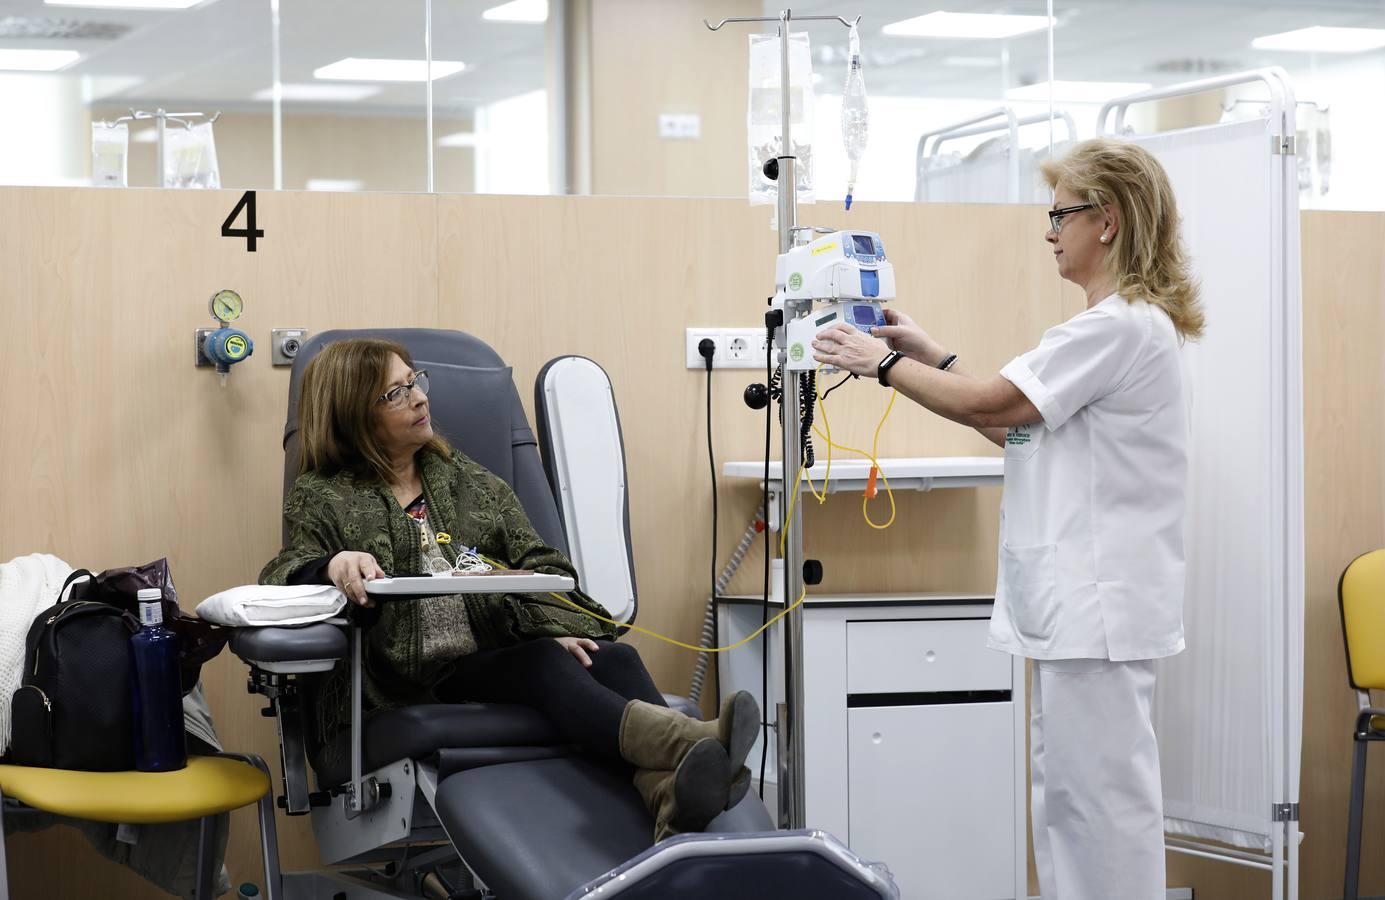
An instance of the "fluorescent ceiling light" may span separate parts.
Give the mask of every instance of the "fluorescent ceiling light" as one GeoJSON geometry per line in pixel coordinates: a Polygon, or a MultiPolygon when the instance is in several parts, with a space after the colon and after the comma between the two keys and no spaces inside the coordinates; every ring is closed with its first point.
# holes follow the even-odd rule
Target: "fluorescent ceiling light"
{"type": "Polygon", "coordinates": [[[949,66],[964,68],[993,68],[1000,66],[1000,61],[997,57],[987,56],[949,56],[943,58],[942,63],[949,66]]]}
{"type": "Polygon", "coordinates": [[[1296,30],[1259,37],[1251,41],[1255,49],[1313,52],[1330,52],[1345,53],[1370,51],[1385,47],[1385,29],[1314,26],[1296,30]]]}
{"type": "Polygon", "coordinates": [[[885,35],[937,38],[1000,39],[1013,37],[1047,28],[1051,20],[1046,16],[958,13],[940,11],[888,24],[882,30],[885,35]]]}
{"type": "MultiPolygon", "coordinates": [[[[314,77],[327,80],[406,82],[423,82],[427,80],[426,61],[421,59],[392,59],[346,58],[314,70],[314,77]]],[[[466,67],[464,62],[433,59],[432,64],[432,80],[438,80],[463,71],[466,67]]]]}
{"type": "Polygon", "coordinates": [[[548,17],[548,5],[547,0],[514,0],[488,9],[483,12],[483,18],[489,21],[494,21],[518,23],[544,23],[548,17]]]}
{"type": "Polygon", "coordinates": [[[364,181],[355,179],[343,179],[311,178],[306,181],[306,189],[310,191],[359,191],[363,189],[364,181]]]}
{"type": "Polygon", "coordinates": [[[8,49],[0,49],[0,70],[19,71],[33,71],[48,72],[60,70],[76,62],[82,56],[79,52],[71,50],[8,49]]]}
{"type": "Polygon", "coordinates": [[[483,141],[481,136],[473,132],[456,132],[444,136],[438,139],[437,143],[439,147],[450,148],[478,147],[483,141]]]}
{"type": "Polygon", "coordinates": [[[200,4],[204,0],[45,0],[47,5],[72,7],[134,9],[161,9],[168,10],[185,9],[200,4]]]}
{"type": "MultiPolygon", "coordinates": [[[[381,92],[382,88],[376,85],[326,84],[305,84],[289,83],[281,86],[283,100],[288,101],[321,102],[349,102],[361,100],[375,95],[381,92]]],[[[257,101],[273,101],[273,86],[258,90],[252,97],[257,101]]]]}
{"type": "MultiPolygon", "coordinates": [[[[1080,81],[1059,81],[1054,82],[1053,98],[1057,101],[1066,102],[1084,102],[1095,103],[1149,89],[1152,85],[1148,83],[1080,81]]],[[[1006,90],[1007,99],[1016,100],[1048,102],[1049,97],[1049,81],[1006,90]]]]}

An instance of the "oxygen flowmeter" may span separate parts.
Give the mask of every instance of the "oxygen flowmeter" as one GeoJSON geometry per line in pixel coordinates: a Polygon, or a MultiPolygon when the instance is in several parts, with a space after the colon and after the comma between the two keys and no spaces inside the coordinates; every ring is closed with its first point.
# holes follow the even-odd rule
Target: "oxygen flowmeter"
{"type": "Polygon", "coordinates": [[[787,366],[790,371],[813,371],[819,365],[813,360],[812,342],[820,331],[842,321],[866,333],[873,327],[886,325],[881,303],[895,298],[895,279],[892,265],[888,260],[879,234],[865,231],[838,231],[828,233],[778,256],[776,266],[776,283],[782,286],[773,301],[777,308],[785,308],[787,301],[808,301],[813,305],[802,314],[785,322],[787,366]]]}
{"type": "Polygon", "coordinates": [[[253,341],[243,331],[229,326],[243,314],[244,303],[239,294],[232,290],[220,290],[213,295],[209,304],[209,312],[219,325],[216,329],[201,328],[196,331],[197,357],[197,367],[213,366],[220,375],[223,387],[232,366],[250,357],[254,350],[253,341]]]}

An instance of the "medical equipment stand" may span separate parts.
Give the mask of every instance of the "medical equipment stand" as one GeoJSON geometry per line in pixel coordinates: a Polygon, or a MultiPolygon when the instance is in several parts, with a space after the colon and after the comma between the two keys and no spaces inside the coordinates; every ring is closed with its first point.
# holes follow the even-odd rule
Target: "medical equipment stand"
{"type": "MultiPolygon", "coordinates": [[[[785,645],[786,702],[776,711],[778,743],[780,749],[779,816],[780,828],[805,828],[804,741],[801,712],[805,709],[803,667],[803,613],[801,608],[786,618],[785,645]]],[[[791,21],[835,21],[848,28],[857,23],[838,16],[793,16],[791,9],[783,9],[777,17],[737,17],[723,19],[714,25],[705,19],[703,24],[713,32],[730,23],[778,23],[780,42],[782,121],[777,181],[779,253],[786,253],[793,249],[800,233],[812,230],[796,226],[796,180],[797,158],[791,154],[791,97],[789,39],[791,21]]],[[[785,370],[782,399],[782,444],[783,474],[781,496],[788,496],[802,460],[800,441],[800,378],[785,370]]],[[[797,599],[805,590],[801,516],[781,521],[785,536],[783,557],[785,598],[797,599]]],[[[784,319],[775,332],[780,366],[787,362],[786,327],[790,319],[811,313],[812,300],[785,300],[784,319]]],[[[778,283],[776,290],[783,293],[786,286],[778,283]]]]}
{"type": "Polygon", "coordinates": [[[193,127],[192,119],[203,119],[213,125],[221,115],[219,111],[211,115],[200,112],[182,112],[170,113],[159,107],[153,112],[131,109],[130,114],[102,124],[108,127],[127,122],[154,119],[156,123],[156,180],[159,185],[163,185],[164,173],[165,135],[168,121],[173,121],[188,129],[193,127]]]}

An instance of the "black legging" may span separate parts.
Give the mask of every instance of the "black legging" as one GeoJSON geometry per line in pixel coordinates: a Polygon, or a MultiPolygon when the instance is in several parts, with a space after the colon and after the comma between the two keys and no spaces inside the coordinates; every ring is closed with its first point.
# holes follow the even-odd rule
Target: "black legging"
{"type": "Polygon", "coordinates": [[[495,650],[477,652],[458,659],[453,674],[436,688],[437,699],[447,702],[477,701],[526,705],[542,711],[565,739],[593,753],[619,760],[619,729],[625,706],[634,699],[666,705],[633,645],[598,640],[599,651],[587,651],[593,663],[588,670],[556,640],[542,638],[495,650]]]}

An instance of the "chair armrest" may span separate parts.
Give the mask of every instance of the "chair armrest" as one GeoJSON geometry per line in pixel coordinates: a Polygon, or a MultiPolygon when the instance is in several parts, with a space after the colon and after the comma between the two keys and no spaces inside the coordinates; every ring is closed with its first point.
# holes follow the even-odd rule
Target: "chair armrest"
{"type": "Polygon", "coordinates": [[[230,639],[230,646],[233,652],[248,664],[265,671],[283,673],[302,673],[328,671],[335,667],[337,660],[345,658],[348,652],[347,638],[342,628],[335,624],[314,623],[309,625],[292,627],[273,626],[236,628],[230,639]]]}

